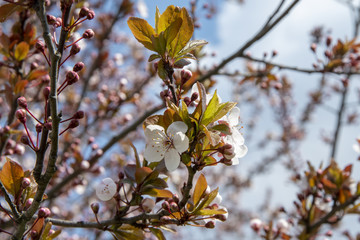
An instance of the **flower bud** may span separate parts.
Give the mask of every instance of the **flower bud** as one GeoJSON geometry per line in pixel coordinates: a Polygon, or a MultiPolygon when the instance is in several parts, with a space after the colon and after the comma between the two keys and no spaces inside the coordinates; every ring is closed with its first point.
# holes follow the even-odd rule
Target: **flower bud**
{"type": "Polygon", "coordinates": [[[125,176],[124,172],[120,171],[122,172],[119,172],[118,177],[121,181],[122,178],[123,180],[125,176]]]}
{"type": "Polygon", "coordinates": [[[57,20],[55,16],[51,15],[47,15],[46,18],[47,16],[47,21],[49,25],[54,25],[55,24],[57,20]]]}
{"type": "Polygon", "coordinates": [[[192,102],[198,99],[199,94],[196,92],[194,92],[191,96],[191,100],[192,102]]]}
{"type": "Polygon", "coordinates": [[[254,220],[253,218],[250,222],[250,226],[254,231],[259,232],[262,226],[262,221],[260,219],[256,218],[254,220]]]}
{"type": "Polygon", "coordinates": [[[83,62],[79,62],[75,64],[73,68],[73,71],[78,72],[82,70],[84,68],[85,64],[83,62]]]}
{"type": "Polygon", "coordinates": [[[79,51],[80,53],[81,48],[80,48],[79,44],[75,43],[76,44],[73,44],[70,51],[70,55],[76,55],[79,51]]]}
{"type": "Polygon", "coordinates": [[[95,16],[95,12],[93,10],[89,10],[89,11],[86,17],[87,17],[88,20],[92,20],[95,16]]]}
{"type": "Polygon", "coordinates": [[[95,202],[97,203],[92,203],[91,206],[91,208],[95,215],[98,214],[100,206],[99,203],[95,202]]]}
{"type": "Polygon", "coordinates": [[[155,206],[155,202],[154,200],[149,198],[146,198],[142,201],[141,205],[143,209],[146,213],[150,213],[155,206]]]}
{"type": "Polygon", "coordinates": [[[173,194],[173,198],[171,199],[173,199],[175,203],[179,203],[179,196],[177,194],[173,194]]]}
{"type": "Polygon", "coordinates": [[[168,201],[164,201],[162,204],[162,208],[165,210],[170,211],[170,205],[168,201]]]}
{"type": "Polygon", "coordinates": [[[278,229],[279,232],[285,232],[287,231],[289,227],[289,223],[284,219],[280,219],[277,223],[277,225],[276,225],[278,229]]]}
{"type": "Polygon", "coordinates": [[[92,29],[88,29],[83,33],[82,37],[85,39],[92,39],[90,38],[94,37],[95,34],[93,30],[92,29]]]}
{"type": "Polygon", "coordinates": [[[39,67],[38,63],[34,62],[32,62],[30,66],[31,71],[37,69],[39,67]]]}
{"type": "Polygon", "coordinates": [[[46,218],[50,216],[51,212],[49,208],[43,207],[39,209],[38,212],[38,217],[41,218],[46,218]]]}
{"type": "Polygon", "coordinates": [[[170,205],[170,208],[171,212],[177,212],[179,209],[178,204],[174,202],[173,201],[170,205]]]}
{"type": "Polygon", "coordinates": [[[17,104],[21,107],[26,109],[28,105],[27,106],[27,101],[25,97],[22,96],[17,99],[17,104]]]}
{"type": "Polygon", "coordinates": [[[30,198],[26,200],[25,205],[25,209],[28,209],[31,205],[33,202],[33,198],[30,198]]]}
{"type": "Polygon", "coordinates": [[[25,189],[30,186],[31,182],[29,178],[23,178],[22,181],[21,186],[24,190],[25,189]]]}
{"type": "Polygon", "coordinates": [[[66,80],[68,81],[68,85],[71,85],[75,83],[79,80],[79,75],[74,71],[68,71],[66,75],[66,80]]]}
{"type": "Polygon", "coordinates": [[[329,35],[326,39],[326,45],[329,47],[331,45],[332,41],[332,37],[330,36],[329,35]]]}
{"type": "Polygon", "coordinates": [[[310,48],[315,54],[317,46],[315,43],[314,43],[312,43],[310,47],[310,48]]]}
{"type": "Polygon", "coordinates": [[[39,133],[41,132],[43,127],[42,124],[39,123],[35,125],[37,126],[34,128],[36,128],[36,132],[39,133]]]}
{"type": "Polygon", "coordinates": [[[69,124],[68,128],[72,129],[78,127],[79,125],[79,121],[76,119],[72,119],[69,124]]]}
{"type": "Polygon", "coordinates": [[[85,114],[84,115],[84,111],[80,110],[76,112],[73,116],[73,118],[78,119],[82,119],[83,118],[85,114]]]}
{"type": "Polygon", "coordinates": [[[30,143],[28,137],[25,135],[23,135],[20,140],[22,144],[27,145],[31,144],[30,143]]]}
{"type": "Polygon", "coordinates": [[[234,147],[230,144],[225,144],[225,145],[219,148],[218,151],[223,154],[223,156],[224,158],[229,160],[235,157],[235,151],[234,147]]]}
{"type": "Polygon", "coordinates": [[[61,18],[57,18],[55,23],[52,25],[56,28],[63,26],[62,25],[62,19],[61,18]]]}
{"type": "Polygon", "coordinates": [[[223,214],[218,214],[213,217],[223,222],[227,220],[227,215],[223,214]]]}
{"type": "Polygon", "coordinates": [[[205,224],[205,228],[210,228],[211,229],[215,228],[215,222],[214,221],[210,221],[205,224]]]}
{"type": "Polygon", "coordinates": [[[38,239],[39,235],[37,231],[35,230],[31,230],[30,233],[31,240],[33,240],[38,239]]]}
{"type": "Polygon", "coordinates": [[[182,84],[186,83],[192,76],[192,72],[188,70],[184,69],[181,71],[181,80],[182,84]]]}
{"type": "Polygon", "coordinates": [[[79,14],[79,18],[81,18],[86,17],[89,12],[89,9],[86,7],[82,7],[80,10],[79,14]]]}
{"type": "Polygon", "coordinates": [[[185,97],[183,100],[186,105],[189,106],[191,103],[192,102],[190,98],[189,97],[185,97]]]}
{"type": "Polygon", "coordinates": [[[45,84],[49,84],[50,82],[50,77],[48,74],[44,76],[41,78],[42,83],[45,84]]]}
{"type": "Polygon", "coordinates": [[[16,111],[15,114],[16,118],[22,123],[25,124],[26,122],[26,112],[25,114],[24,110],[20,109],[16,111]]]}

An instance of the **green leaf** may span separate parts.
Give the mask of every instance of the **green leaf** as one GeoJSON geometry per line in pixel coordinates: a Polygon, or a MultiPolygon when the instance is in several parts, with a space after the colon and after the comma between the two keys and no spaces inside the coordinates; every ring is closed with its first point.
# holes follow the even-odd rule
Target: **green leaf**
{"type": "Polygon", "coordinates": [[[155,32],[151,25],[145,20],[140,18],[132,17],[130,17],[127,22],[129,27],[133,34],[135,38],[147,48],[150,50],[155,51],[152,41],[152,36],[155,35],[155,32]]]}
{"type": "Polygon", "coordinates": [[[144,182],[144,185],[153,187],[157,189],[163,189],[168,187],[168,186],[165,180],[164,180],[160,178],[154,178],[156,179],[152,179],[144,182]]]}
{"type": "Polygon", "coordinates": [[[208,195],[198,204],[193,212],[195,214],[197,214],[199,210],[201,210],[206,207],[209,206],[216,197],[218,193],[218,188],[216,188],[216,189],[209,193],[209,195],[208,195]]]}
{"type": "Polygon", "coordinates": [[[169,50],[170,50],[170,46],[171,44],[178,34],[181,26],[182,24],[182,20],[179,16],[179,18],[175,19],[164,32],[164,36],[166,43],[166,49],[169,50]]]}
{"type": "Polygon", "coordinates": [[[202,124],[206,126],[209,124],[218,120],[227,114],[232,108],[236,106],[236,103],[230,102],[220,104],[219,101],[217,93],[216,94],[216,90],[213,96],[213,97],[210,101],[204,113],[201,123],[202,124]]]}
{"type": "Polygon", "coordinates": [[[184,164],[188,166],[189,164],[190,166],[191,158],[188,154],[185,153],[181,155],[181,159],[184,164]]]}
{"type": "Polygon", "coordinates": [[[153,234],[158,240],[166,240],[166,239],[163,233],[160,229],[153,228],[149,228],[150,230],[153,234]]]}
{"type": "Polygon", "coordinates": [[[198,179],[194,190],[193,197],[193,201],[195,206],[197,205],[205,191],[206,191],[208,185],[205,176],[202,174],[201,174],[198,179]]]}
{"type": "Polygon", "coordinates": [[[48,239],[48,235],[51,228],[52,227],[52,223],[50,222],[46,223],[46,224],[43,231],[41,235],[41,239],[40,237],[41,240],[46,240],[48,239]]]}
{"type": "Polygon", "coordinates": [[[148,62],[150,62],[156,59],[160,58],[162,57],[158,54],[151,54],[148,60],[148,62]]]}
{"type": "Polygon", "coordinates": [[[213,130],[218,131],[225,134],[226,135],[231,135],[231,132],[230,127],[226,124],[218,124],[216,125],[211,127],[209,130],[213,130]]]}
{"type": "Polygon", "coordinates": [[[159,20],[161,15],[159,11],[159,9],[156,5],[155,21],[155,33],[157,34],[159,33],[158,28],[159,20]]]}
{"type": "Polygon", "coordinates": [[[216,163],[217,161],[214,157],[210,156],[206,156],[204,159],[205,164],[207,165],[211,165],[216,163]]]}
{"type": "Polygon", "coordinates": [[[185,102],[182,102],[181,104],[181,108],[179,110],[179,114],[181,118],[187,125],[189,128],[191,125],[191,121],[188,110],[187,106],[185,102]]]}
{"type": "Polygon", "coordinates": [[[27,55],[29,51],[29,44],[23,41],[23,42],[20,43],[16,46],[14,56],[17,61],[21,61],[26,58],[27,55]]]}
{"type": "Polygon", "coordinates": [[[192,40],[188,42],[184,48],[179,51],[176,57],[179,57],[189,53],[192,51],[205,45],[209,43],[208,42],[204,40],[192,40]]]}
{"type": "Polygon", "coordinates": [[[163,60],[160,60],[158,63],[158,67],[157,72],[158,70],[158,75],[163,81],[167,81],[165,80],[168,79],[168,74],[165,68],[163,60]]]}
{"type": "Polygon", "coordinates": [[[157,23],[157,33],[160,34],[160,33],[165,31],[176,19],[181,18],[181,9],[178,7],[173,6],[175,5],[171,5],[167,7],[167,8],[160,16],[157,23]]]}
{"type": "Polygon", "coordinates": [[[16,162],[8,158],[6,158],[6,162],[3,166],[2,170],[0,172],[0,180],[8,192],[15,197],[16,197],[19,192],[21,188],[21,183],[24,176],[24,172],[22,167],[16,162]]]}
{"type": "Polygon", "coordinates": [[[0,22],[3,22],[11,15],[16,11],[21,9],[22,7],[16,4],[12,4],[10,3],[8,4],[7,4],[0,6],[0,22]]]}
{"type": "Polygon", "coordinates": [[[143,230],[130,225],[125,224],[127,225],[123,225],[117,229],[116,229],[113,231],[118,238],[122,240],[140,240],[145,239],[145,236],[143,230]]]}

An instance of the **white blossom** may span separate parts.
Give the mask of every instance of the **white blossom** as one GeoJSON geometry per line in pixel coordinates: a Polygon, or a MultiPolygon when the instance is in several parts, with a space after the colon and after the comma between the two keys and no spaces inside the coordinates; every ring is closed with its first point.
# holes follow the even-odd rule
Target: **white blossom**
{"type": "Polygon", "coordinates": [[[250,222],[250,226],[254,231],[258,232],[261,228],[263,224],[261,220],[257,218],[253,218],[253,220],[252,218],[250,222]]]}
{"type": "Polygon", "coordinates": [[[137,4],[137,10],[138,10],[141,17],[143,18],[147,18],[148,16],[148,9],[146,4],[143,0],[139,0],[137,4]]]}
{"type": "Polygon", "coordinates": [[[117,186],[114,181],[110,178],[104,178],[96,187],[96,194],[99,199],[103,201],[107,201],[113,198],[113,197],[116,193],[117,189],[117,186]]]}
{"type": "Polygon", "coordinates": [[[234,108],[230,110],[229,114],[221,119],[221,121],[225,121],[229,126],[230,127],[231,135],[227,135],[224,139],[224,142],[233,146],[234,148],[235,156],[232,160],[232,164],[235,165],[239,164],[239,162],[238,158],[242,158],[243,157],[247,154],[248,150],[247,146],[245,145],[245,141],[241,133],[239,132],[238,127],[239,122],[240,110],[238,107],[234,107],[234,108]]]}
{"type": "Polygon", "coordinates": [[[289,228],[289,224],[287,220],[283,219],[279,219],[276,225],[278,229],[279,232],[286,232],[289,228]]]}
{"type": "Polygon", "coordinates": [[[145,159],[149,162],[158,162],[164,159],[166,168],[170,171],[174,170],[179,166],[180,162],[180,154],[187,150],[189,146],[189,139],[185,134],[188,128],[186,124],[180,121],[176,121],[170,125],[165,134],[165,130],[162,126],[156,125],[148,125],[145,130],[146,143],[147,142],[144,155],[145,159]]]}
{"type": "Polygon", "coordinates": [[[358,141],[354,144],[353,145],[353,149],[356,153],[360,154],[360,137],[359,137],[355,140],[358,141]]]}

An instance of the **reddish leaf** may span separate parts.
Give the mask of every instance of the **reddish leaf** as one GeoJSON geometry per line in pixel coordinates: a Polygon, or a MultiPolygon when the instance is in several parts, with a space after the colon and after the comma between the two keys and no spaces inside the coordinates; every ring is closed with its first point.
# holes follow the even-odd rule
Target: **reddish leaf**
{"type": "Polygon", "coordinates": [[[143,168],[137,168],[135,172],[135,179],[137,184],[139,184],[143,182],[148,175],[152,173],[152,170],[150,168],[146,167],[141,167],[143,168]]]}
{"type": "Polygon", "coordinates": [[[321,178],[321,182],[325,185],[323,186],[333,189],[337,189],[337,187],[334,183],[329,180],[325,178],[323,178],[322,180],[321,178]]]}
{"type": "Polygon", "coordinates": [[[349,176],[351,174],[352,170],[352,164],[350,164],[346,166],[343,171],[349,173],[349,176]]]}
{"type": "Polygon", "coordinates": [[[46,70],[34,70],[32,71],[31,71],[27,78],[28,81],[32,81],[33,80],[38,79],[43,76],[47,75],[49,72],[46,70]]]}
{"type": "Polygon", "coordinates": [[[6,189],[9,193],[15,197],[18,192],[20,191],[21,187],[22,178],[24,177],[24,172],[21,166],[17,163],[8,158],[7,157],[7,161],[0,172],[0,179],[6,189]]]}
{"type": "Polygon", "coordinates": [[[0,22],[4,22],[9,16],[17,10],[21,8],[19,5],[13,4],[9,3],[11,4],[7,4],[0,6],[0,22]]]}
{"type": "Polygon", "coordinates": [[[27,80],[21,80],[19,81],[15,84],[14,91],[15,94],[21,93],[25,88],[28,82],[27,80]]]}

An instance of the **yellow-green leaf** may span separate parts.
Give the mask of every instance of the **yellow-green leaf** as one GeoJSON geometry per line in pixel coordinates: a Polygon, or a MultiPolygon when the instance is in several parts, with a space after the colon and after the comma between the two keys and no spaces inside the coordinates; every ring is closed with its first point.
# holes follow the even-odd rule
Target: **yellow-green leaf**
{"type": "Polygon", "coordinates": [[[28,81],[32,81],[33,80],[38,79],[43,76],[47,75],[49,72],[46,70],[34,70],[32,71],[31,71],[27,78],[28,81]]]}
{"type": "Polygon", "coordinates": [[[223,209],[201,209],[203,210],[199,210],[197,213],[197,215],[205,215],[210,216],[208,215],[222,214],[226,214],[227,212],[223,209]]]}
{"type": "Polygon", "coordinates": [[[150,168],[146,167],[141,167],[143,168],[137,168],[135,172],[135,179],[137,184],[139,184],[143,182],[148,175],[152,173],[152,170],[150,168]]]}
{"type": "Polygon", "coordinates": [[[170,190],[158,189],[153,188],[151,189],[147,189],[142,192],[143,195],[148,195],[153,197],[166,198],[172,198],[173,196],[172,192],[168,191],[170,190]]]}
{"type": "Polygon", "coordinates": [[[29,51],[29,44],[23,41],[23,42],[20,43],[16,46],[14,56],[17,61],[21,61],[21,60],[25,59],[29,51]]]}
{"type": "Polygon", "coordinates": [[[208,42],[204,40],[191,40],[193,41],[189,41],[184,48],[180,50],[176,56],[177,57],[179,57],[191,52],[192,51],[203,46],[207,44],[208,42]]]}
{"type": "Polygon", "coordinates": [[[153,46],[151,38],[155,33],[154,29],[149,24],[146,20],[134,17],[130,17],[127,22],[130,29],[137,40],[150,50],[155,51],[154,47],[153,46]]]}
{"type": "Polygon", "coordinates": [[[0,179],[2,183],[8,192],[15,197],[19,191],[20,191],[22,178],[24,177],[24,172],[22,167],[17,163],[6,157],[7,161],[3,166],[2,170],[0,172],[0,179]]]}
{"type": "Polygon", "coordinates": [[[173,42],[173,41],[177,36],[179,32],[180,28],[182,25],[182,20],[179,16],[179,18],[175,19],[164,32],[164,36],[166,43],[166,49],[169,50],[170,50],[171,43],[173,42]]]}
{"type": "Polygon", "coordinates": [[[208,185],[205,176],[202,174],[201,174],[198,179],[194,190],[193,199],[194,205],[196,206],[200,200],[202,196],[206,190],[208,185]]]}
{"type": "Polygon", "coordinates": [[[155,33],[159,34],[162,32],[164,32],[170,25],[173,22],[178,18],[181,18],[181,9],[178,7],[173,6],[175,5],[171,5],[167,7],[167,8],[160,16],[157,23],[157,32],[155,33]]]}
{"type": "Polygon", "coordinates": [[[149,228],[150,230],[153,234],[158,240],[166,240],[166,239],[163,233],[160,229],[153,228],[149,228]]]}

